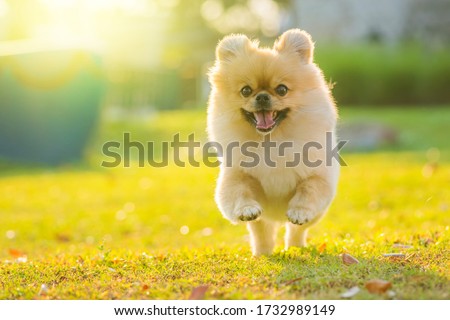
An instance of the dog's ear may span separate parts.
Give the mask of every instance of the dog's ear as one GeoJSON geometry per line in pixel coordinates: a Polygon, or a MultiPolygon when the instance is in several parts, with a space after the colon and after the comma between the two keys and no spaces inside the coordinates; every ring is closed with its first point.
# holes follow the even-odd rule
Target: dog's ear
{"type": "Polygon", "coordinates": [[[306,32],[302,30],[298,29],[292,29],[283,33],[277,40],[274,45],[274,49],[280,52],[289,52],[287,51],[295,52],[299,55],[303,63],[307,64],[312,62],[313,58],[314,43],[313,43],[310,35],[306,32]]]}
{"type": "Polygon", "coordinates": [[[231,35],[227,36],[220,41],[217,46],[216,51],[216,59],[220,61],[228,61],[232,59],[239,54],[246,52],[252,45],[252,43],[247,36],[240,34],[231,35]]]}

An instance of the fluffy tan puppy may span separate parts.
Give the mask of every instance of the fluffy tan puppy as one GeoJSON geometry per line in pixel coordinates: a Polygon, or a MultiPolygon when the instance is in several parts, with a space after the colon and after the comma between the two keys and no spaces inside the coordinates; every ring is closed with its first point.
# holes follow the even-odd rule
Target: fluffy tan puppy
{"type": "Polygon", "coordinates": [[[208,110],[208,131],[210,139],[220,144],[224,151],[215,197],[218,206],[224,217],[234,223],[245,221],[249,230],[253,255],[271,254],[275,245],[277,229],[282,223],[286,223],[285,247],[306,245],[307,229],[324,215],[335,195],[339,172],[339,162],[327,160],[327,151],[336,146],[334,136],[337,112],[327,84],[319,67],[313,63],[313,45],[309,33],[295,28],[286,32],[277,40],[272,48],[260,48],[258,42],[249,40],[245,35],[233,35],[225,37],[217,46],[215,66],[210,70],[209,79],[212,87],[208,110]],[[273,146],[268,150],[261,145],[269,139],[273,146]],[[291,142],[292,149],[282,143],[291,142]],[[302,161],[298,162],[300,152],[302,161]]]}

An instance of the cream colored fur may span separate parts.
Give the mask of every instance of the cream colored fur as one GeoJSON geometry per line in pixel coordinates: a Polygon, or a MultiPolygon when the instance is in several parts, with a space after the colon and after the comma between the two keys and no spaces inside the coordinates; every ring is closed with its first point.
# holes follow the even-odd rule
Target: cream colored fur
{"type": "MultiPolygon", "coordinates": [[[[270,139],[275,142],[292,141],[296,151],[302,150],[304,144],[312,141],[320,143],[324,148],[309,153],[309,161],[322,160],[322,166],[310,167],[302,163],[294,168],[285,167],[286,160],[294,159],[293,149],[289,149],[283,157],[278,155],[278,149],[272,150],[271,159],[277,163],[276,168],[269,167],[263,162],[252,168],[240,167],[240,161],[248,159],[237,149],[233,149],[232,165],[228,167],[224,164],[230,159],[224,155],[216,191],[215,200],[224,217],[234,223],[245,221],[250,232],[253,255],[271,254],[275,245],[276,233],[282,223],[286,223],[285,249],[291,246],[305,246],[307,230],[325,214],[335,195],[339,172],[339,164],[334,160],[331,166],[326,166],[325,145],[326,132],[332,132],[334,137],[337,114],[334,103],[321,71],[313,62],[313,45],[310,35],[303,31],[296,29],[285,32],[276,42],[273,48],[260,48],[257,42],[251,41],[244,35],[233,35],[226,37],[217,45],[216,62],[209,75],[212,88],[208,110],[208,131],[210,139],[219,143],[225,148],[231,142],[243,143],[249,141],[262,142],[265,135],[257,132],[256,128],[244,119],[240,109],[254,112],[254,98],[244,98],[240,92],[241,88],[248,85],[256,92],[265,92],[270,94],[273,104],[273,110],[291,109],[286,118],[270,132],[270,139]],[[280,83],[290,88],[285,96],[278,96],[274,90],[280,83]]],[[[262,160],[263,152],[262,147],[256,150],[262,160]]]]}

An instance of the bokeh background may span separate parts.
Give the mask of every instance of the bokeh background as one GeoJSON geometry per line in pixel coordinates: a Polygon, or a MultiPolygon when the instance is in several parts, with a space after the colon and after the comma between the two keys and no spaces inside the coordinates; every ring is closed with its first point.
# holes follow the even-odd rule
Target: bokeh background
{"type": "MultiPolygon", "coordinates": [[[[276,36],[289,28],[300,27],[311,33],[317,47],[315,60],[323,70],[328,81],[334,86],[333,93],[339,106],[395,106],[407,109],[417,105],[444,105],[450,101],[450,64],[449,53],[450,31],[450,4],[444,0],[402,0],[395,3],[345,0],[336,1],[286,0],[196,0],[190,1],[124,0],[102,1],[67,0],[26,0],[16,1],[0,0],[0,99],[2,116],[0,122],[0,154],[10,158],[56,164],[81,158],[87,143],[101,123],[134,116],[142,119],[163,110],[184,109],[204,109],[209,91],[206,73],[213,62],[215,45],[224,34],[241,32],[260,39],[262,44],[271,45],[276,36]]],[[[342,129],[342,138],[356,139],[349,147],[372,149],[379,145],[394,144],[398,139],[396,129],[363,122],[366,133],[361,135],[361,124],[342,129]]]]}

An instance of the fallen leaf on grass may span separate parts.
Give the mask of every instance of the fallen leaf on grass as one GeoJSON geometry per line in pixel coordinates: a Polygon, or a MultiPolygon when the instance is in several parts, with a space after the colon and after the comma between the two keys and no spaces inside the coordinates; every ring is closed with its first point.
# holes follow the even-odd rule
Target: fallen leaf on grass
{"type": "Polygon", "coordinates": [[[24,256],[26,255],[22,252],[16,249],[9,249],[9,251],[8,251],[11,256],[15,258],[19,258],[24,256]]]}
{"type": "Polygon", "coordinates": [[[327,245],[327,243],[325,242],[321,244],[318,248],[319,253],[323,253],[326,249],[327,245]]]}
{"type": "Polygon", "coordinates": [[[303,277],[297,277],[299,278],[292,279],[285,282],[285,285],[290,285],[294,283],[303,279],[303,277]]]}
{"type": "Polygon", "coordinates": [[[200,300],[204,299],[205,294],[209,287],[208,285],[202,285],[193,289],[190,296],[189,295],[189,300],[200,300]]]}
{"type": "Polygon", "coordinates": [[[10,255],[16,259],[15,262],[20,263],[25,263],[27,262],[27,258],[26,254],[16,249],[9,249],[8,251],[10,255]]]}
{"type": "Polygon", "coordinates": [[[69,235],[61,233],[59,233],[55,235],[55,239],[59,242],[69,242],[71,241],[71,237],[69,235]]]}
{"type": "Polygon", "coordinates": [[[365,288],[371,293],[382,294],[392,287],[392,283],[388,281],[377,279],[373,279],[375,280],[371,280],[365,283],[365,288]]]}
{"type": "Polygon", "coordinates": [[[342,256],[342,260],[345,265],[359,264],[358,263],[360,262],[358,260],[349,254],[345,253],[343,253],[342,256]]]}
{"type": "Polygon", "coordinates": [[[113,264],[116,264],[125,262],[127,260],[120,258],[114,257],[112,261],[113,264]]]}
{"type": "Polygon", "coordinates": [[[360,288],[358,286],[354,286],[345,292],[341,294],[341,298],[351,298],[356,295],[356,294],[360,292],[360,288]]]}

